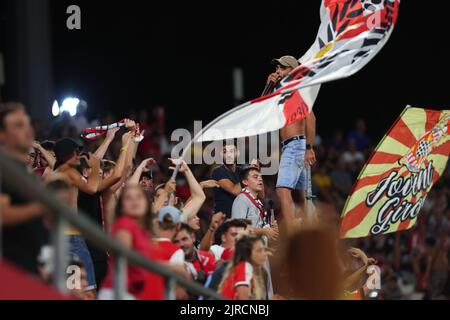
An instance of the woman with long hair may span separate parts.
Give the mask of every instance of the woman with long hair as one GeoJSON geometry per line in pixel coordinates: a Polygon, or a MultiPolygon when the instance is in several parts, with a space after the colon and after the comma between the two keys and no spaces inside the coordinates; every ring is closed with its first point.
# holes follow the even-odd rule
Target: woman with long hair
{"type": "Polygon", "coordinates": [[[240,237],[236,243],[233,258],[226,271],[222,281],[219,287],[219,292],[226,298],[236,300],[262,300],[267,298],[264,277],[264,271],[263,266],[268,255],[267,249],[261,237],[251,235],[244,233],[240,237]]]}
{"type": "MultiPolygon", "coordinates": [[[[145,191],[139,186],[127,186],[123,190],[118,200],[116,208],[116,218],[111,227],[111,235],[125,246],[149,258],[159,260],[160,256],[159,251],[151,244],[150,235],[151,203],[145,191]]],[[[128,293],[127,298],[132,299],[149,298],[142,296],[142,293],[150,291],[145,287],[151,285],[153,294],[151,299],[163,299],[164,288],[163,279],[146,271],[142,268],[134,266],[128,266],[127,275],[127,285],[128,293]]],[[[113,267],[114,263],[112,260],[109,265],[109,271],[107,276],[99,293],[99,299],[109,300],[114,298],[113,293],[113,267]]]]}

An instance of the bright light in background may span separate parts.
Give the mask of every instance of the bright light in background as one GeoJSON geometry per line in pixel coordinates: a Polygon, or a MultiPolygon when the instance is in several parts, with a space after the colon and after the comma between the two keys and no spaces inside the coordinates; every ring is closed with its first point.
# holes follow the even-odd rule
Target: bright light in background
{"type": "Polygon", "coordinates": [[[55,100],[52,106],[52,114],[55,118],[56,117],[59,115],[59,110],[60,112],[58,102],[55,100]]]}
{"type": "Polygon", "coordinates": [[[60,108],[59,107],[59,112],[60,114],[66,111],[69,112],[70,116],[75,116],[77,112],[77,107],[80,102],[81,101],[77,98],[66,98],[63,102],[60,108]]]}

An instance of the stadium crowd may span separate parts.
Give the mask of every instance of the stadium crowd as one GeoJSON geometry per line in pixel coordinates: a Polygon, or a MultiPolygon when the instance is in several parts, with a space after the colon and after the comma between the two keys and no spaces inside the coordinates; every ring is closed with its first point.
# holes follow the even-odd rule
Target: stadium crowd
{"type": "MultiPolygon", "coordinates": [[[[450,248],[449,200],[450,170],[445,174],[428,197],[416,227],[404,232],[355,240],[338,240],[339,217],[353,184],[374,147],[363,119],[358,119],[352,132],[337,131],[330,137],[316,138],[315,147],[317,163],[312,169],[312,181],[321,228],[306,227],[301,203],[297,205],[298,230],[291,234],[285,232],[275,189],[275,176],[262,176],[257,159],[244,166],[236,166],[237,148],[233,145],[225,145],[222,152],[224,163],[212,167],[204,165],[189,166],[181,160],[169,158],[172,150],[164,107],[127,113],[124,128],[110,129],[102,138],[93,140],[83,139],[79,136],[83,129],[120,120],[116,115],[105,114],[96,119],[88,119],[82,107],[74,118],[65,113],[54,119],[52,126],[47,127],[30,119],[24,106],[18,103],[5,103],[0,110],[0,145],[21,167],[36,179],[36,186],[44,186],[67,204],[91,218],[93,223],[126,246],[231,299],[403,299],[412,298],[437,299],[450,297],[448,253],[450,248]],[[372,264],[381,267],[381,290],[371,290],[366,283],[372,264]],[[180,168],[177,180],[169,179],[176,164],[180,168]]],[[[52,250],[48,237],[52,222],[45,207],[16,195],[3,181],[9,178],[3,171],[0,198],[3,256],[6,260],[48,282],[52,279],[52,250]]],[[[82,299],[113,299],[113,256],[89,243],[77,229],[70,227],[65,231],[70,253],[69,265],[76,265],[83,269],[82,287],[71,291],[72,296],[82,299]]],[[[164,278],[130,265],[127,271],[127,299],[164,299],[164,278]]],[[[198,299],[195,295],[178,286],[176,294],[177,299],[198,299]]]]}

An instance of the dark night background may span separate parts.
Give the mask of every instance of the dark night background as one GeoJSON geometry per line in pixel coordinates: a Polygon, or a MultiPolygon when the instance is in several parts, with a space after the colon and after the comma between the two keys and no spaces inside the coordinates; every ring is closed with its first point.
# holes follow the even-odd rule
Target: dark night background
{"type": "MultiPolygon", "coordinates": [[[[50,18],[51,80],[54,99],[60,100],[69,95],[80,97],[88,102],[90,115],[110,110],[119,115],[124,110],[146,108],[162,105],[167,107],[170,127],[186,127],[196,120],[208,122],[234,105],[232,90],[232,67],[242,67],[244,72],[245,100],[259,96],[267,76],[272,70],[270,59],[286,54],[302,55],[314,41],[319,24],[319,0],[274,2],[270,3],[241,1],[180,2],[126,1],[83,1],[49,0],[50,18]],[[66,27],[66,8],[71,4],[80,5],[82,15],[82,31],[69,31],[66,27]]],[[[314,107],[318,120],[318,133],[331,133],[335,127],[351,128],[356,117],[362,116],[367,120],[370,133],[376,138],[381,137],[408,103],[415,106],[439,109],[450,108],[450,93],[447,78],[450,67],[446,45],[449,30],[448,5],[447,1],[432,2],[405,0],[401,3],[399,21],[389,42],[373,61],[357,74],[347,79],[325,84],[314,107]]],[[[14,46],[15,39],[20,36],[13,26],[18,13],[14,0],[4,0],[1,5],[0,49],[4,52],[7,82],[2,91],[3,98],[21,100],[15,85],[21,78],[16,71],[19,58],[14,46]]],[[[39,107],[41,112],[50,114],[51,104],[39,107]]]]}

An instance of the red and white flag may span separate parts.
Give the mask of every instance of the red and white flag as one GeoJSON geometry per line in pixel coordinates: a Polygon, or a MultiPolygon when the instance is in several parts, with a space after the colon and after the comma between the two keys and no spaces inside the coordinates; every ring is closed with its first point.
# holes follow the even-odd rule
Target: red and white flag
{"type": "Polygon", "coordinates": [[[273,93],[238,106],[222,115],[205,128],[195,141],[204,141],[223,140],[255,135],[278,130],[303,119],[310,113],[312,109],[322,83],[348,77],[362,69],[383,47],[387,42],[393,30],[397,20],[400,0],[323,0],[321,6],[321,24],[315,42],[303,57],[299,59],[300,65],[292,71],[281,83],[281,87],[273,93]]]}

